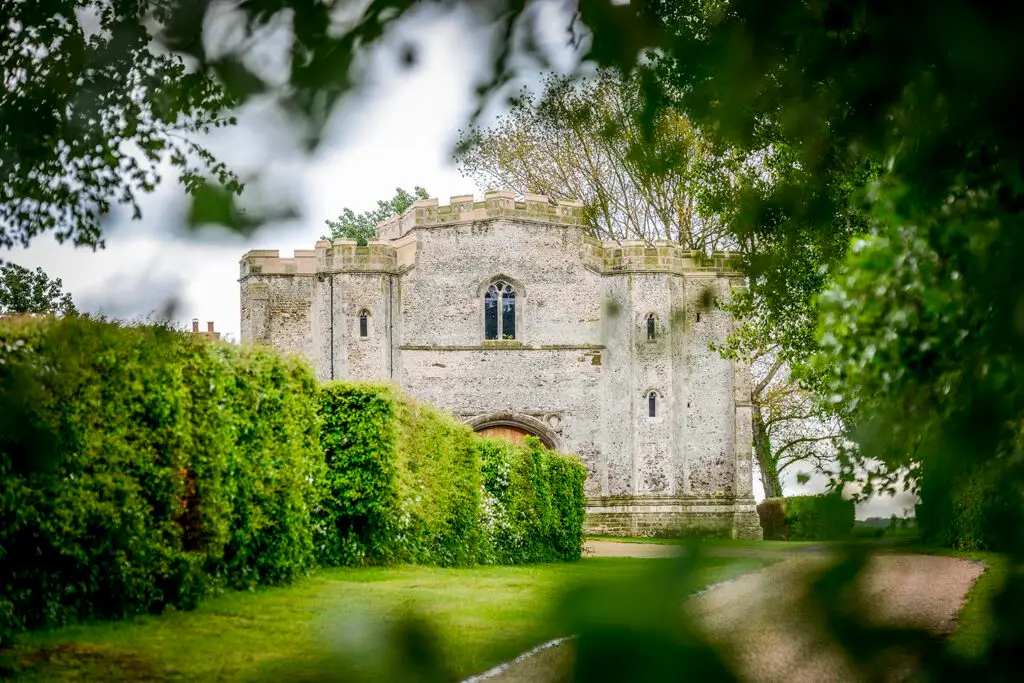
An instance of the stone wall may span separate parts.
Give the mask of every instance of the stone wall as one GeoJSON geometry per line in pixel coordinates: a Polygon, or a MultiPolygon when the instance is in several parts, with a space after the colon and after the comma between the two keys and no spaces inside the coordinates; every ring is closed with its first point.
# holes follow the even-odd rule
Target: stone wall
{"type": "Polygon", "coordinates": [[[711,341],[723,342],[733,323],[727,312],[703,306],[710,298],[727,299],[729,295],[728,279],[696,276],[687,280],[684,346],[686,350],[686,402],[688,406],[683,435],[687,447],[688,493],[699,495],[731,495],[735,492],[735,403],[734,374],[732,363],[707,347],[711,341]]]}
{"type": "Polygon", "coordinates": [[[708,535],[741,539],[762,539],[762,533],[753,499],[741,502],[727,496],[715,497],[688,496],[676,498],[621,496],[589,499],[585,528],[586,534],[597,535],[653,537],[657,536],[708,535]]]}
{"type": "Polygon", "coordinates": [[[402,276],[402,345],[441,346],[476,344],[483,342],[483,295],[488,285],[500,278],[516,288],[518,310],[516,340],[528,345],[596,344],[600,342],[600,276],[584,268],[578,256],[583,232],[540,222],[511,221],[500,219],[454,224],[442,230],[434,228],[419,232],[415,266],[402,276]]]}
{"type": "Polygon", "coordinates": [[[634,427],[639,412],[645,408],[640,398],[634,395],[633,343],[635,332],[634,318],[631,306],[630,278],[626,277],[602,278],[602,338],[606,351],[603,367],[598,430],[601,437],[600,469],[597,473],[598,482],[588,482],[588,496],[619,495],[632,495],[634,482],[634,455],[636,451],[636,431],[634,427]]]}
{"type": "Polygon", "coordinates": [[[248,252],[240,263],[241,311],[241,336],[244,341],[257,341],[289,353],[301,354],[313,364],[316,360],[316,345],[314,341],[312,304],[316,265],[315,253],[311,250],[296,250],[293,258],[281,258],[277,249],[248,252]]]}
{"type": "Polygon", "coordinates": [[[281,259],[276,252],[250,252],[243,260],[243,337],[308,354],[320,377],[395,381],[415,397],[450,410],[477,427],[501,423],[529,430],[561,450],[577,454],[587,467],[588,525],[594,532],[643,534],[694,523],[728,528],[732,534],[752,536],[758,528],[752,495],[748,369],[721,359],[707,343],[724,340],[734,323],[726,312],[704,306],[709,299],[727,300],[738,281],[731,254],[702,255],[667,243],[601,243],[587,235],[579,204],[528,194],[521,202],[508,192],[491,192],[481,202],[468,195],[453,198],[447,207],[433,199],[417,201],[406,213],[379,225],[378,240],[360,248],[352,240],[319,241],[314,252],[297,252],[295,260],[281,259]],[[483,295],[496,279],[509,283],[516,290],[516,339],[485,340],[483,295]],[[359,336],[359,312],[369,313],[367,337],[359,336]],[[656,338],[647,339],[647,316],[655,315],[656,338]],[[656,415],[648,415],[648,395],[656,395],[656,415]]]}
{"type": "MultiPolygon", "coordinates": [[[[622,398],[635,404],[633,428],[635,434],[633,461],[634,479],[631,493],[635,495],[676,495],[682,483],[675,474],[673,466],[681,456],[672,427],[677,418],[678,400],[672,380],[676,372],[671,351],[673,342],[672,330],[664,323],[672,318],[674,303],[671,296],[671,283],[679,276],[650,272],[638,272],[615,276],[628,279],[630,294],[630,341],[627,351],[632,361],[630,395],[622,398]],[[655,317],[655,339],[648,339],[647,319],[652,313],[655,317]],[[649,416],[650,393],[654,394],[655,416],[649,416]]],[[[613,496],[618,491],[608,491],[613,496]]]]}

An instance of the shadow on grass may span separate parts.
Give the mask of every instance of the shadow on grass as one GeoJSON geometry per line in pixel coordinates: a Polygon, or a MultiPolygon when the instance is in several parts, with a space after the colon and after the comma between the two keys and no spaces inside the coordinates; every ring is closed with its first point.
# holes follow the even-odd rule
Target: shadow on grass
{"type": "Polygon", "coordinates": [[[151,659],[137,653],[121,652],[106,647],[81,643],[63,643],[58,645],[17,653],[13,651],[0,652],[0,679],[13,679],[16,675],[25,674],[34,680],[57,681],[101,681],[105,683],[164,683],[169,678],[151,659]]]}

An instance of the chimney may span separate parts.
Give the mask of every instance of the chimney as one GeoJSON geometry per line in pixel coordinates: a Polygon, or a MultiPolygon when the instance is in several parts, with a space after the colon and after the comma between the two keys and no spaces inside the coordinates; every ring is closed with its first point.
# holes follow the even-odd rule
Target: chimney
{"type": "Polygon", "coordinates": [[[207,322],[208,327],[207,332],[209,333],[213,333],[214,331],[214,322],[212,321],[207,322]]]}
{"type": "Polygon", "coordinates": [[[192,329],[193,333],[198,333],[199,331],[199,320],[197,319],[193,319],[192,322],[192,329]]]}

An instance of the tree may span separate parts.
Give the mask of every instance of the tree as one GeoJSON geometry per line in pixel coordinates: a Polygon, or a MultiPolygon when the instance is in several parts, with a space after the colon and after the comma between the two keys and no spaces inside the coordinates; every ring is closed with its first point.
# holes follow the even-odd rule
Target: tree
{"type": "Polygon", "coordinates": [[[0,316],[19,314],[46,314],[77,315],[70,293],[63,292],[61,279],[50,279],[40,267],[33,271],[13,263],[3,261],[0,265],[0,316]]]}
{"type": "Polygon", "coordinates": [[[549,75],[536,95],[525,87],[497,123],[488,128],[474,127],[461,132],[455,157],[462,173],[475,181],[479,189],[506,188],[519,193],[541,193],[557,199],[582,200],[585,215],[597,239],[671,240],[686,248],[710,253],[725,246],[727,233],[718,217],[709,210],[709,200],[719,182],[728,181],[724,160],[711,158],[696,130],[680,112],[664,112],[654,126],[653,139],[648,139],[638,122],[645,103],[642,85],[636,74],[624,78],[612,70],[600,69],[593,78],[578,80],[564,75],[549,75]]]}
{"type": "Polygon", "coordinates": [[[801,163],[792,146],[772,131],[763,131],[731,154],[752,159],[716,196],[727,227],[737,244],[748,286],[722,306],[741,322],[723,344],[712,344],[724,357],[750,365],[755,379],[751,395],[754,451],[766,496],[782,495],[781,473],[795,463],[810,464],[813,472],[834,475],[834,457],[855,448],[846,433],[847,416],[842,405],[825,400],[821,374],[808,365],[819,350],[817,297],[831,282],[833,267],[843,258],[848,240],[869,230],[869,217],[863,202],[862,185],[881,171],[871,160],[834,171],[822,180],[801,163]]]}
{"type": "MultiPolygon", "coordinates": [[[[812,257],[786,260],[777,256],[772,272],[749,277],[752,287],[734,293],[731,303],[719,304],[741,322],[722,344],[713,343],[712,347],[725,358],[747,363],[754,377],[751,392],[753,448],[765,495],[771,497],[783,495],[781,475],[794,464],[803,463],[810,465],[812,471],[827,475],[835,474],[835,457],[854,448],[846,432],[847,415],[842,404],[828,401],[822,371],[811,364],[820,347],[816,336],[818,320],[816,296],[830,282],[825,264],[812,257]],[[788,296],[781,285],[788,283],[788,296]]],[[[777,246],[760,242],[741,250],[748,267],[762,255],[757,249],[769,251],[777,246]]]]}
{"type": "MultiPolygon", "coordinates": [[[[782,482],[784,475],[795,466],[805,465],[813,472],[829,475],[833,472],[837,453],[842,448],[847,447],[843,420],[835,413],[823,408],[819,400],[790,375],[777,356],[769,354],[761,361],[770,366],[767,372],[761,373],[752,390],[752,411],[754,452],[764,491],[766,497],[781,497],[784,492],[782,482]]],[[[797,481],[806,481],[806,470],[797,473],[797,481]]]]}
{"type": "Polygon", "coordinates": [[[1019,311],[1024,292],[1013,271],[1011,254],[1024,246],[1018,234],[1018,212],[999,205],[1008,197],[990,177],[993,186],[974,189],[969,182],[933,212],[915,212],[915,224],[906,224],[894,216],[875,234],[858,241],[837,275],[836,282],[822,297],[821,354],[815,361],[835,402],[846,406],[855,418],[857,440],[870,458],[855,458],[846,463],[842,474],[850,481],[861,480],[866,491],[892,491],[909,484],[921,497],[919,524],[927,538],[953,546],[1024,552],[1024,473],[1020,459],[1024,453],[1024,399],[1018,384],[1024,377],[1019,311]]]}
{"type": "Polygon", "coordinates": [[[364,246],[371,240],[376,238],[376,230],[379,223],[395,215],[400,215],[417,200],[428,199],[429,195],[425,189],[416,185],[412,194],[403,189],[396,187],[396,195],[389,200],[378,200],[376,209],[357,214],[352,209],[345,207],[337,219],[325,221],[331,231],[330,237],[322,236],[321,239],[355,239],[360,246],[364,246]]]}
{"type": "Polygon", "coordinates": [[[844,463],[838,485],[860,479],[865,495],[921,483],[922,506],[945,505],[971,512],[939,525],[948,529],[973,524],[986,500],[996,499],[1018,519],[1003,518],[1000,547],[1024,551],[1021,515],[1024,397],[1019,306],[1024,290],[1013,265],[1021,247],[1022,143],[1006,107],[1022,76],[1013,66],[1024,54],[1009,28],[1024,17],[1021,9],[1006,4],[980,6],[949,0],[937,4],[911,2],[894,11],[853,3],[718,4],[649,2],[642,9],[672,28],[655,41],[666,91],[682,93],[687,113],[702,130],[714,130],[713,140],[745,149],[762,144],[765,135],[789,147],[806,182],[781,184],[772,203],[756,197],[745,214],[750,232],[768,224],[781,244],[811,248],[811,258],[787,258],[782,262],[830,265],[836,282],[821,297],[824,314],[817,338],[823,348],[815,364],[828,395],[847,414],[859,447],[844,463]],[[833,200],[846,188],[864,195],[868,228],[859,235],[842,232],[833,200]],[[778,211],[791,218],[786,224],[763,220],[778,211]],[[841,247],[820,260],[817,251],[832,244],[841,247]],[[919,23],[926,14],[943,20],[919,23]]]}
{"type": "Polygon", "coordinates": [[[76,245],[102,247],[101,221],[115,204],[128,204],[139,219],[138,195],[151,192],[160,180],[157,167],[165,160],[175,166],[186,189],[206,201],[205,175],[214,175],[227,193],[241,192],[241,182],[197,141],[198,134],[235,121],[224,111],[234,103],[228,88],[232,82],[226,64],[210,72],[188,69],[181,55],[152,49],[153,36],[161,30],[173,34],[184,4],[130,0],[57,0],[43,4],[32,2],[4,3],[0,18],[0,61],[3,65],[4,86],[0,93],[0,246],[27,245],[33,237],[52,231],[60,242],[69,240],[76,245]]]}

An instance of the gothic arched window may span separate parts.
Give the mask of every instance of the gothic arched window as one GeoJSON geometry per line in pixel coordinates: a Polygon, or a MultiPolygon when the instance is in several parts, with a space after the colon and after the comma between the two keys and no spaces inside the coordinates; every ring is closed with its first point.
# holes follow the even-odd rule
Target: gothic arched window
{"type": "Polygon", "coordinates": [[[368,337],[368,324],[369,312],[365,309],[359,312],[359,337],[368,337]]]}
{"type": "Polygon", "coordinates": [[[654,340],[656,336],[656,318],[654,314],[650,313],[647,317],[646,321],[647,329],[647,340],[654,340]]]}
{"type": "Polygon", "coordinates": [[[656,417],[656,412],[657,396],[656,392],[652,391],[648,395],[648,407],[649,417],[656,417]]]}
{"type": "Polygon", "coordinates": [[[489,286],[484,296],[484,316],[485,340],[512,340],[516,338],[516,293],[510,285],[500,279],[489,286]]]}

